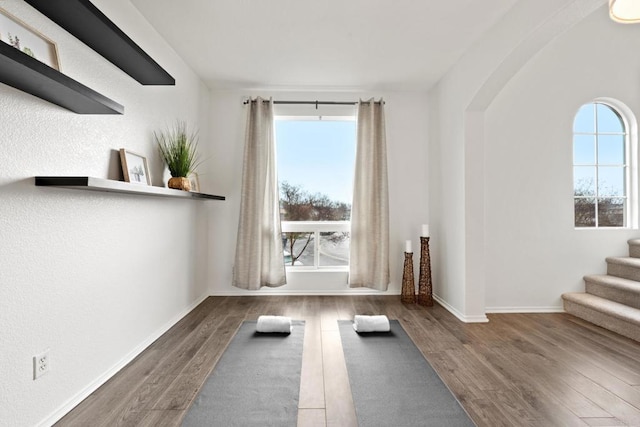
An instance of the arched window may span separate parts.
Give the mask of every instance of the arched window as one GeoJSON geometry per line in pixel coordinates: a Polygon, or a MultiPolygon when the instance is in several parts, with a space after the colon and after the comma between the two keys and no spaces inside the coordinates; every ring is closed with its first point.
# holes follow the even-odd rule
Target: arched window
{"type": "Polygon", "coordinates": [[[633,157],[630,141],[629,121],[636,123],[634,119],[609,103],[597,101],[581,106],[574,119],[573,130],[573,170],[574,202],[574,223],[577,228],[630,227],[635,225],[630,201],[632,182],[630,163],[633,157]]]}

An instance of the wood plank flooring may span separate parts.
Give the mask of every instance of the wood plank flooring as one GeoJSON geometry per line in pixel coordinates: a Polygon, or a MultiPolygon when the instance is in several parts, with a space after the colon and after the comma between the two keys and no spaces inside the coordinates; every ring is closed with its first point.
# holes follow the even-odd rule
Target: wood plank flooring
{"type": "Polygon", "coordinates": [[[399,321],[478,426],[640,426],[640,344],[566,314],[493,314],[488,324],[463,324],[439,305],[429,308],[401,304],[398,296],[271,296],[267,297],[210,297],[150,346],[132,362],[58,422],[56,426],[179,426],[186,411],[242,321],[256,319],[261,314],[285,315],[306,321],[299,405],[298,426],[357,426],[356,418],[336,320],[353,318],[354,314],[384,314],[399,321]]]}

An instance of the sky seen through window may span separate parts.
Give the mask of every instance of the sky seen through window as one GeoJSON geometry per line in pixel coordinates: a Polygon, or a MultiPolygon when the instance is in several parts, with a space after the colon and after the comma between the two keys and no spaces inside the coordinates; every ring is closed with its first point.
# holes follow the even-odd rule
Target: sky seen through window
{"type": "Polygon", "coordinates": [[[320,193],[328,196],[331,200],[351,204],[355,155],[355,143],[356,125],[355,120],[288,120],[276,119],[275,123],[278,178],[279,183],[287,182],[291,185],[300,186],[308,193],[320,193]]]}

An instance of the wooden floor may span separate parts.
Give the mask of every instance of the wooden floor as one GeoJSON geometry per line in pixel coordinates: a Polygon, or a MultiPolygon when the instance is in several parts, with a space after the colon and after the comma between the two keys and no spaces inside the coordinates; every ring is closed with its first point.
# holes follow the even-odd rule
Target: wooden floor
{"type": "Polygon", "coordinates": [[[177,426],[203,383],[242,321],[256,319],[261,314],[284,315],[306,320],[298,426],[357,426],[336,319],[353,319],[353,314],[385,314],[399,321],[478,426],[640,426],[640,344],[582,321],[567,314],[491,314],[488,324],[463,324],[439,305],[429,308],[401,305],[398,296],[274,296],[270,297],[210,297],[126,367],[61,420],[57,426],[177,426]]]}

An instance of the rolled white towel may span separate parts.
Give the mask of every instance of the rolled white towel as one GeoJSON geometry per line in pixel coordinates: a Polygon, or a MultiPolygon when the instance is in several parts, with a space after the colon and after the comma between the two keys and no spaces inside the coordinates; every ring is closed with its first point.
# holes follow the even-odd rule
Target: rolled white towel
{"type": "Polygon", "coordinates": [[[389,320],[386,315],[355,315],[354,320],[353,327],[356,332],[386,332],[390,331],[390,325],[389,320]]]}
{"type": "Polygon", "coordinates": [[[292,324],[290,317],[280,316],[262,315],[258,317],[256,328],[257,332],[264,333],[291,333],[292,324]]]}

